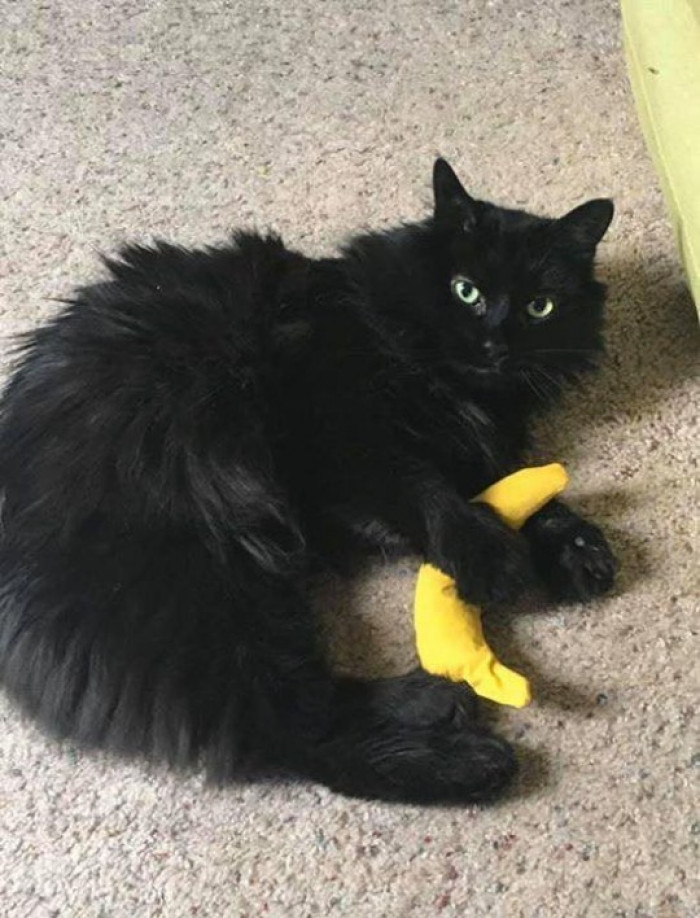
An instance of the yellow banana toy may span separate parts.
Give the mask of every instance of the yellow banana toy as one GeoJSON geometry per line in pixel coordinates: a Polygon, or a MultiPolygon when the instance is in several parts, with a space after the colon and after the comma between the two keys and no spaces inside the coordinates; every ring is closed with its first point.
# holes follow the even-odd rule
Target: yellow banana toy
{"type": "MultiPolygon", "coordinates": [[[[519,708],[528,705],[531,699],[530,685],[527,679],[500,663],[484,639],[480,610],[458,598],[455,581],[432,565],[424,564],[419,571],[414,607],[417,650],[421,664],[426,671],[457,681],[466,681],[478,695],[499,703],[519,708]]],[[[554,463],[544,466],[523,469],[495,483],[475,499],[492,507],[509,526],[517,530],[536,512],[566,487],[569,478],[562,465],[554,463]]]]}

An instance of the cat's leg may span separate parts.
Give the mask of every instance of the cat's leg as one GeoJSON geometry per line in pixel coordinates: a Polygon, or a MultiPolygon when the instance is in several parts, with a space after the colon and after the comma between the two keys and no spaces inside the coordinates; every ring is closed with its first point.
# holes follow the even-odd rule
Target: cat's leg
{"type": "Polygon", "coordinates": [[[276,595],[277,615],[297,623],[282,643],[271,633],[267,653],[256,664],[256,683],[270,691],[257,734],[263,761],[320,782],[338,792],[363,798],[412,802],[471,802],[493,800],[509,783],[518,767],[511,746],[475,721],[475,698],[468,688],[416,670],[400,677],[371,681],[333,677],[321,660],[308,628],[311,615],[302,595],[288,584],[286,604],[276,595]]]}
{"type": "Polygon", "coordinates": [[[309,774],[335,790],[354,796],[419,803],[468,802],[486,802],[496,798],[510,782],[517,770],[517,763],[510,745],[474,720],[474,698],[467,687],[416,670],[401,677],[367,682],[346,679],[336,682],[329,728],[313,745],[307,768],[309,774]]]}
{"type": "Polygon", "coordinates": [[[526,523],[523,532],[529,542],[534,570],[555,599],[585,601],[607,592],[613,585],[618,565],[611,549],[602,531],[595,525],[583,519],[560,500],[552,500],[526,523]]]}
{"type": "MultiPolygon", "coordinates": [[[[511,746],[475,721],[476,700],[470,689],[417,670],[400,677],[371,681],[333,677],[318,650],[315,617],[296,579],[262,576],[249,576],[235,575],[236,584],[246,583],[246,595],[239,598],[255,627],[245,645],[217,647],[216,657],[226,654],[239,671],[228,675],[237,694],[231,709],[237,711],[239,720],[224,718],[210,735],[205,756],[217,777],[235,777],[234,749],[247,749],[263,768],[281,769],[323,783],[334,790],[351,796],[411,802],[469,802],[493,800],[516,774],[516,761],[511,746]]],[[[217,688],[210,686],[198,696],[209,697],[227,691],[225,682],[217,688]]]]}
{"type": "Polygon", "coordinates": [[[455,580],[459,594],[466,601],[478,604],[502,603],[514,599],[533,578],[527,543],[520,534],[509,528],[489,506],[466,499],[442,477],[428,470],[419,473],[413,468],[411,477],[387,476],[376,506],[377,516],[406,538],[414,551],[455,580]]]}
{"type": "Polygon", "coordinates": [[[509,528],[489,506],[454,499],[443,505],[440,513],[431,518],[428,533],[429,537],[425,559],[455,579],[459,594],[464,600],[478,604],[503,603],[515,599],[531,581],[531,571],[526,544],[520,535],[509,528]]]}

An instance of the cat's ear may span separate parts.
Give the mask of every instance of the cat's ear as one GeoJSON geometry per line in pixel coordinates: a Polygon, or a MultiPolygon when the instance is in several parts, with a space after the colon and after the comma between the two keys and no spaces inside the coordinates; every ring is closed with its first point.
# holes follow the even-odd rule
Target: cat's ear
{"type": "Polygon", "coordinates": [[[465,190],[457,176],[446,160],[439,158],[435,162],[433,172],[433,182],[435,214],[436,222],[461,228],[468,233],[474,226],[476,221],[476,203],[465,190]]]}
{"type": "Polygon", "coordinates": [[[557,239],[568,247],[581,253],[592,255],[608,228],[613,217],[614,207],[612,200],[608,199],[593,199],[577,207],[555,222],[554,229],[557,239]]]}

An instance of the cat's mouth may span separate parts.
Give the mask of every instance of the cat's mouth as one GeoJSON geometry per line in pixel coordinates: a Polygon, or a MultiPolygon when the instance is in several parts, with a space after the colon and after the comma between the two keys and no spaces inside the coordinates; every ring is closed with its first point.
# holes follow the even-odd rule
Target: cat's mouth
{"type": "Polygon", "coordinates": [[[502,376],[507,372],[508,366],[508,357],[503,357],[491,361],[480,363],[473,363],[470,367],[476,374],[484,376],[502,376]]]}
{"type": "Polygon", "coordinates": [[[457,371],[461,376],[481,385],[497,386],[502,385],[513,379],[513,364],[509,356],[500,356],[496,359],[461,359],[451,361],[453,369],[457,371]]]}
{"type": "Polygon", "coordinates": [[[513,379],[513,373],[516,363],[509,347],[505,344],[494,344],[489,342],[476,346],[470,342],[465,349],[464,342],[452,342],[447,362],[452,370],[464,378],[481,385],[488,385],[497,386],[513,379]]]}
{"type": "Polygon", "coordinates": [[[475,360],[463,366],[464,374],[473,384],[493,390],[509,391],[526,389],[539,401],[546,403],[556,398],[566,383],[566,378],[552,367],[547,367],[523,360],[520,356],[508,353],[491,360],[475,360]]]}

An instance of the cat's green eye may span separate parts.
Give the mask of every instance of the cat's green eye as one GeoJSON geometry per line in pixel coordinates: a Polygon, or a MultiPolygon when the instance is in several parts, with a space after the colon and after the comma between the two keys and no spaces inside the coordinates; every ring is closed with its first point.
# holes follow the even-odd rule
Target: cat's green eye
{"type": "Polygon", "coordinates": [[[527,304],[526,311],[529,317],[535,320],[542,320],[551,316],[555,310],[556,306],[554,300],[550,297],[539,297],[527,304]]]}
{"type": "Polygon", "coordinates": [[[481,306],[483,302],[482,294],[478,288],[466,277],[457,277],[452,280],[451,286],[454,295],[462,302],[474,308],[481,306]]]}

